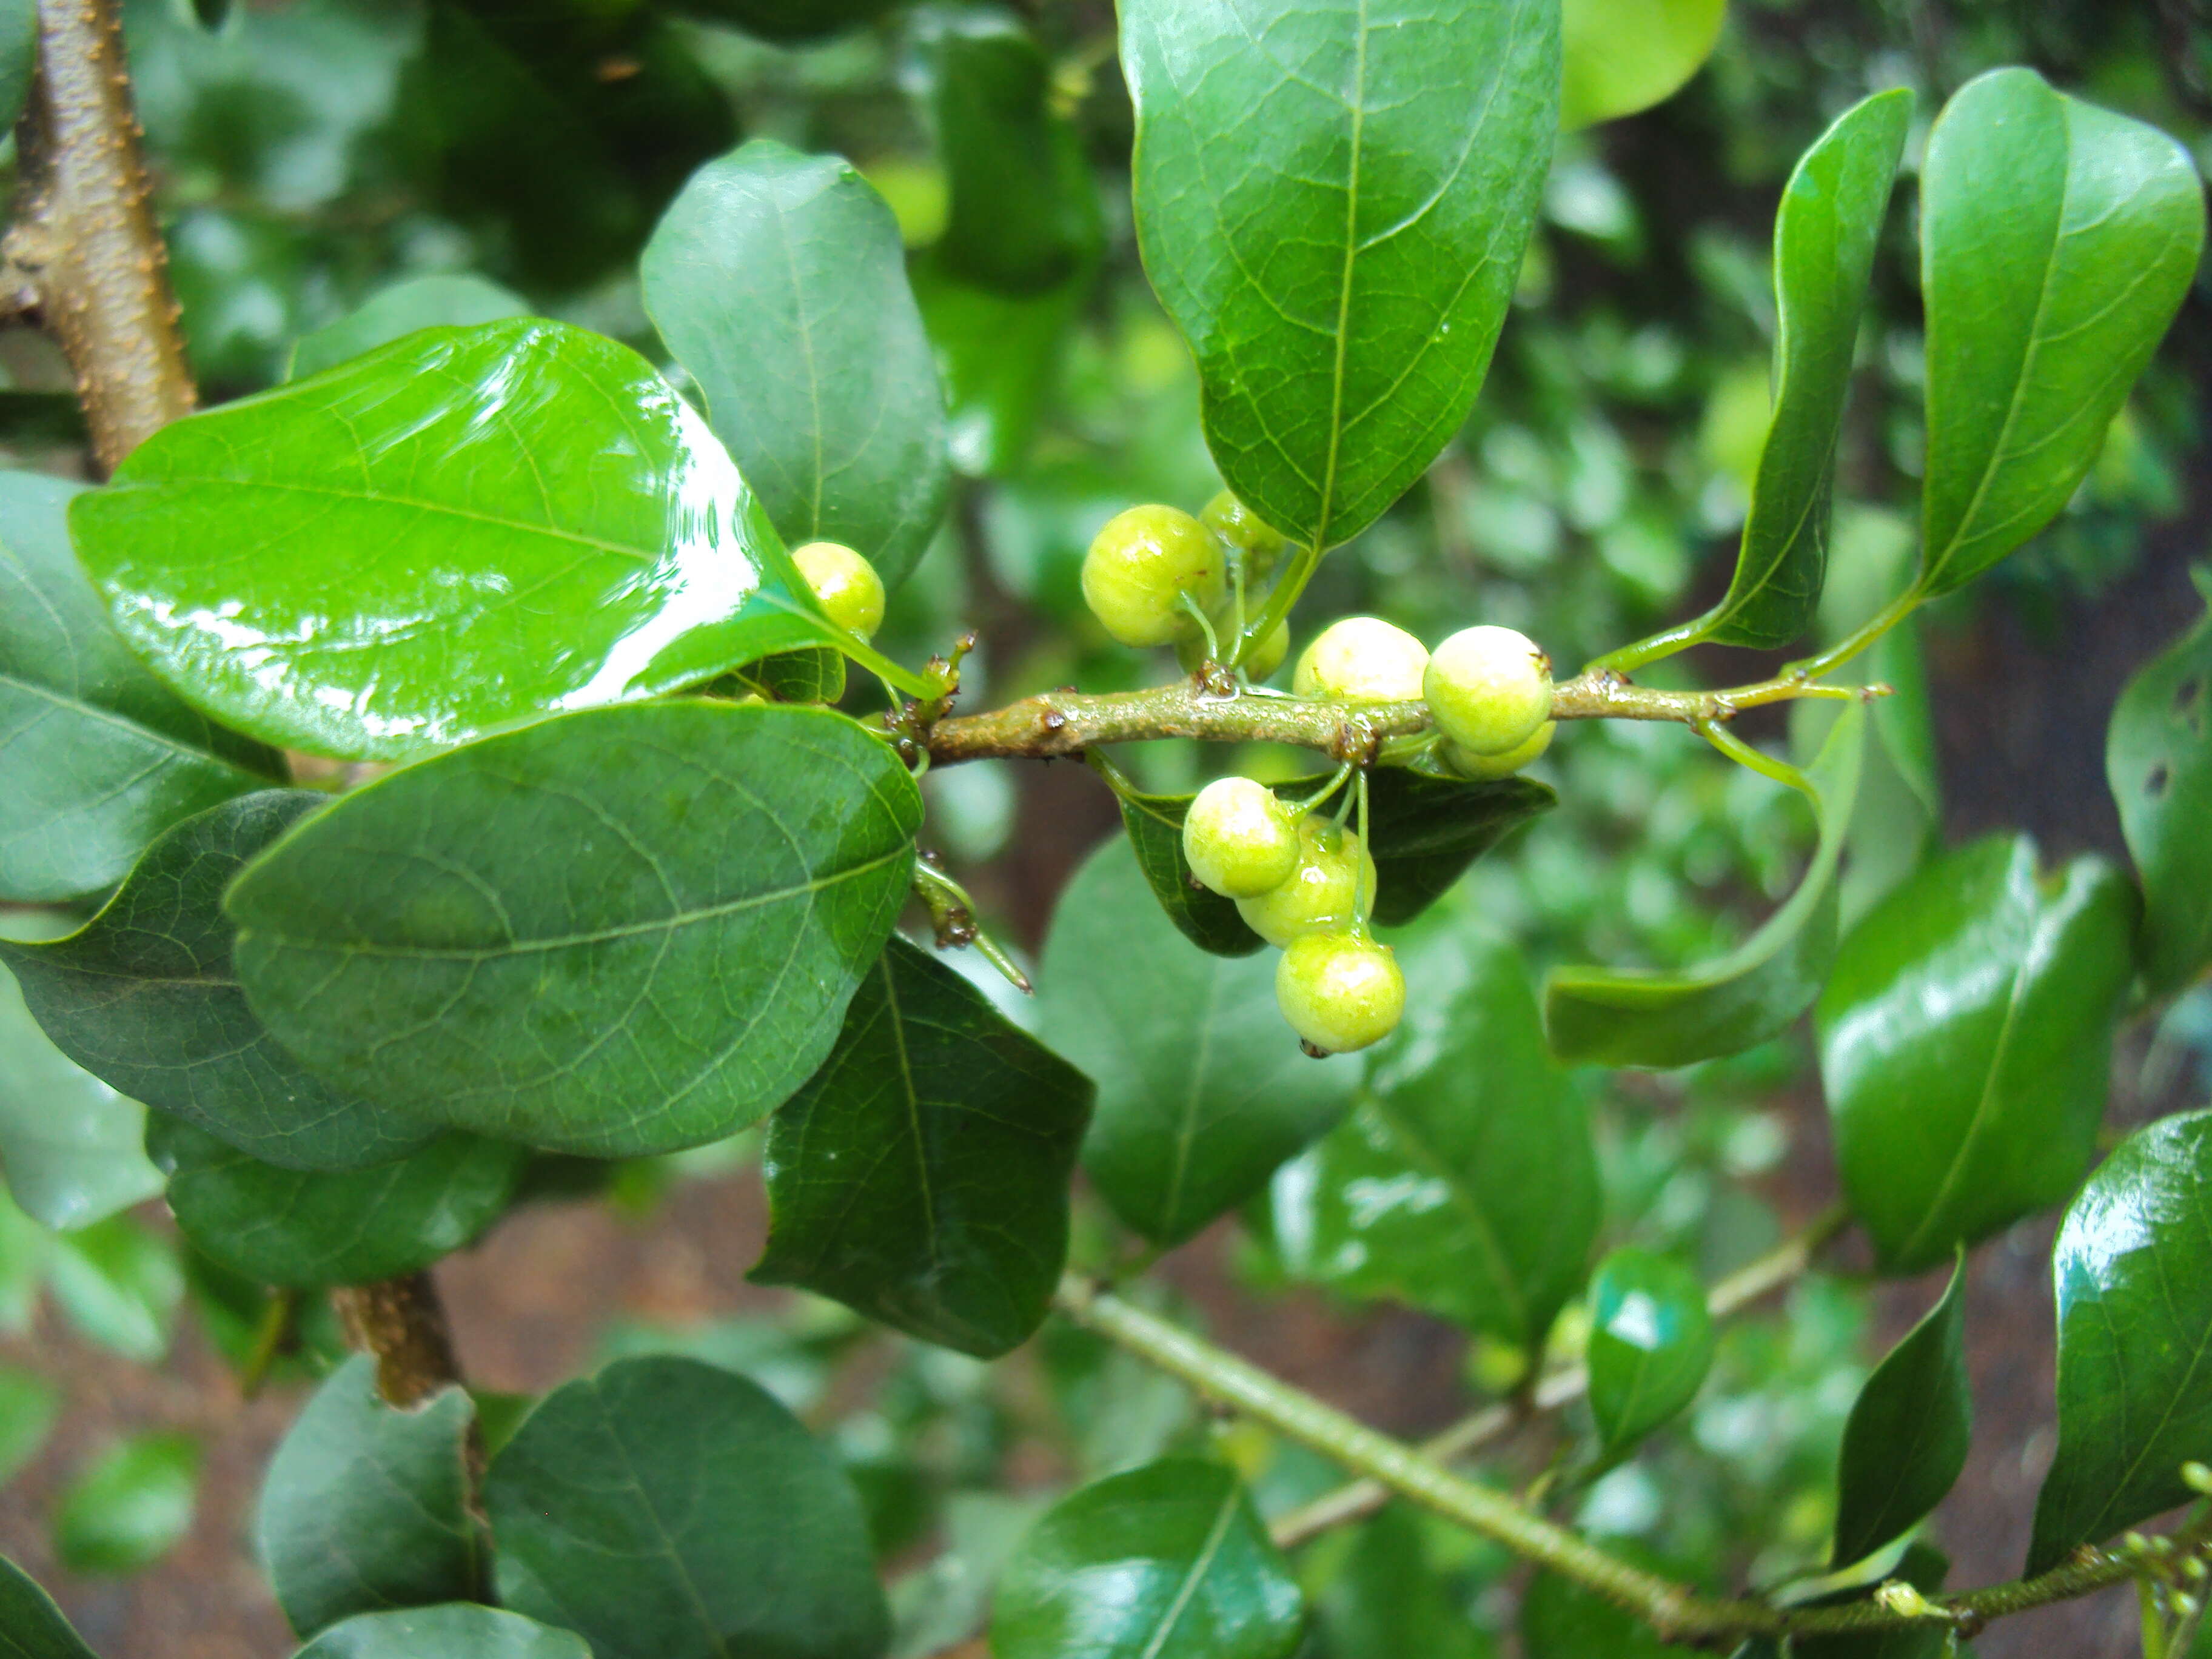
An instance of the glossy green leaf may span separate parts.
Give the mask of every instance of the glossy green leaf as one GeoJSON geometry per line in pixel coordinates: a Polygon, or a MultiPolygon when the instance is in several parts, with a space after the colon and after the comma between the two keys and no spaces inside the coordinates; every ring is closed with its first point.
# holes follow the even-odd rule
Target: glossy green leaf
{"type": "Polygon", "coordinates": [[[2156,991],[2178,988],[2212,960],[2212,616],[2208,616],[2177,643],[2139,671],[2123,692],[2112,716],[2106,749],[2107,779],[2142,890],[2145,908],[2140,953],[2146,977],[2156,991]]]}
{"type": "Polygon", "coordinates": [[[770,1239],[752,1279],[810,1289],[922,1339],[989,1358],[1025,1341],[1042,1320],[1066,1258],[1069,1182],[1094,1091],[1086,1078],[1006,1019],[968,979],[924,951],[894,937],[854,997],[830,1060],[770,1121],[763,1157],[771,1210],[770,1239]]]}
{"type": "Polygon", "coordinates": [[[0,1555],[0,1650],[9,1659],[99,1659],[82,1640],[46,1592],[12,1561],[0,1555]]]}
{"type": "Polygon", "coordinates": [[[1005,1569],[995,1604],[990,1644],[997,1659],[1285,1659],[1297,1645],[1303,1625],[1302,1596],[1287,1564],[1269,1538],[1232,1470],[1218,1463],[1170,1458],[1087,1485],[1055,1504],[1024,1540],[1005,1569]]]}
{"type": "Polygon", "coordinates": [[[486,740],[386,776],[302,823],[254,864],[229,891],[239,974],[253,1009],[282,1042],[324,1077],[404,1112],[544,1149],[609,1157],[675,1150],[728,1135],[782,1103],[830,1053],[852,993],[881,948],[908,891],[920,795],[890,746],[839,714],[797,708],[693,702],[585,712],[486,740]]]}
{"type": "Polygon", "coordinates": [[[262,1284],[304,1289],[369,1283],[416,1271],[470,1243],[507,1210],[528,1153],[522,1148],[459,1133],[443,1134],[404,1158],[357,1172],[319,1173],[282,1169],[254,1158],[185,1122],[161,1119],[149,1127],[148,1150],[170,1175],[167,1199],[181,1232],[218,1265],[262,1284]]]}
{"type": "Polygon", "coordinates": [[[1911,94],[1902,88],[1867,98],[1841,117],[1801,160],[1784,192],[1775,225],[1774,255],[1778,325],[1772,410],[1730,587],[1700,629],[1719,642],[1771,648],[1789,645],[1804,631],[1819,605],[1826,566],[1835,459],[1870,270],[1912,109],[1911,94]]]}
{"type": "Polygon", "coordinates": [[[1838,1513],[1832,1562],[1838,1569],[1863,1559],[1919,1523],[1950,1491],[1965,1466],[1971,1437],[1972,1403],[1965,1355],[1965,1267],[1962,1250],[1940,1301],[1887,1356],[1863,1387],[1846,1422],[1839,1463],[1838,1513]]]}
{"type": "Polygon", "coordinates": [[[391,1407],[378,1394],[376,1358],[356,1353],[324,1381],[304,1407],[268,1465],[255,1522],[256,1547],[280,1605],[295,1632],[304,1638],[351,1615],[470,1599],[479,1593],[479,1537],[467,1511],[466,1443],[474,1409],[465,1389],[448,1387],[410,1411],[391,1407]]]}
{"type": "Polygon", "coordinates": [[[1322,549],[1346,540],[1381,514],[1422,472],[1468,416],[1520,270],[1558,121],[1559,28],[1555,0],[1334,0],[1249,16],[1236,9],[1170,0],[1128,0],[1121,11],[1123,67],[1138,115],[1134,209],[1144,264],[1162,301],[1190,343],[1201,377],[1206,440],[1228,487],[1269,523],[1301,543],[1322,549]]]}
{"type": "Polygon", "coordinates": [[[12,1365],[0,1365],[0,1485],[3,1485],[39,1454],[59,1413],[61,1401],[58,1387],[36,1373],[12,1365]]]}
{"type": "Polygon", "coordinates": [[[1260,951],[1265,941],[1244,922],[1234,901],[1202,886],[1193,874],[1182,848],[1182,824],[1194,795],[1158,795],[1143,792],[1123,780],[1114,780],[1121,815],[1134,858],[1163,912],[1185,938],[1202,950],[1221,957],[1245,957],[1260,951]]]}
{"type": "Polygon", "coordinates": [[[1711,1364],[1717,1339],[1701,1281],[1691,1269],[1675,1258],[1626,1247],[1609,1254],[1592,1277],[1589,1294],[1591,1326],[1586,1356],[1589,1378],[1589,1398],[1604,1450],[1621,1453],[1676,1415],[1693,1400],[1711,1364]]]}
{"type": "Polygon", "coordinates": [[[190,1528],[197,1498],[201,1459],[200,1443],[189,1434],[163,1431],[145,1433],[116,1443],[94,1459],[64,1491],[53,1516],[53,1543],[58,1557],[71,1571],[91,1574],[128,1574],[149,1567],[174,1548],[190,1528]]]}
{"type": "Polygon", "coordinates": [[[967,477],[1000,477],[1018,471],[1027,456],[1048,394],[1054,387],[1066,343],[1091,284],[1091,273],[1081,270],[1054,288],[1036,295],[1002,295],[950,276],[930,254],[915,259],[909,278],[936,356],[946,399],[948,455],[952,465],[967,477]]]}
{"type": "Polygon", "coordinates": [[[2069,501],[2103,443],[2109,426],[2166,331],[2195,276],[2204,234],[2203,185],[2185,149],[2158,130],[2056,92],[2031,70],[2011,67],[1980,75],[1950,100],[1930,134],[1921,175],[1922,283],[1927,315],[1927,453],[1921,588],[1932,596],[1960,586],[2036,533],[2069,501]]]}
{"type": "Polygon", "coordinates": [[[888,1637],[888,1613],[873,1571],[862,1511],[846,1477],[789,1412],[750,1382],[714,1366],[680,1358],[623,1360],[546,1395],[492,1462],[483,1495],[496,1542],[500,1600],[518,1611],[579,1632],[600,1659],[714,1659],[758,1653],[782,1659],[874,1659],[888,1637]]]}
{"type": "Polygon", "coordinates": [[[52,1238],[48,1254],[48,1283],[57,1303],[71,1324],[89,1340],[143,1364],[155,1364],[167,1352],[183,1289],[183,1275],[171,1244],[127,1214],[118,1214],[84,1229],[52,1238]]]}
{"type": "Polygon", "coordinates": [[[1637,112],[1671,97],[1702,66],[1717,42],[1726,10],[1725,0],[1563,0],[1561,128],[1569,131],[1637,112]]]}
{"type": "Polygon", "coordinates": [[[1325,1131],[1343,1114],[1358,1079],[1359,1061],[1342,1056],[1316,1061],[1304,1055],[1274,1003],[1273,956],[1228,959],[1196,951],[1158,910],[1127,845],[1118,836],[1088,860],[1060,896],[1038,976],[1041,1023],[1056,1048],[1097,1083],[1097,1105],[1081,1159],[1092,1182],[1121,1219],[1160,1245],[1178,1244],[1260,1189],[1275,1168],[1325,1131]]]}
{"type": "Polygon", "coordinates": [[[2038,1501],[2027,1571],[2032,1575],[2057,1564],[2079,1545],[2100,1543],[2122,1529],[2187,1501],[2192,1494],[2179,1475],[2182,1462],[2212,1459],[2212,1392],[2204,1383],[2212,1359],[2212,1110],[2167,1117],[2137,1130],[2092,1175],[2066,1214],[2053,1248],[2052,1267],[2058,1322],[2058,1433],[2057,1454],[2038,1501]]]}
{"type": "Polygon", "coordinates": [[[2088,1167],[2105,1101],[2115,1012],[2131,978],[2136,902],[2125,880],[2098,858],[2078,859],[2047,881],[2039,880],[2034,848],[2026,837],[1992,836],[1929,862],[1867,915],[1840,951],[1819,1013],[1821,1063],[1843,1188],[1887,1272],[1921,1272],[2037,1209],[2064,1201],[2088,1167]]]}
{"type": "Polygon", "coordinates": [[[1389,1296],[1535,1352],[1561,1306],[1581,1287],[1602,1211],[1588,1110],[1546,1051],[1526,963],[1510,945],[1483,935],[1461,919],[1440,915],[1397,945],[1408,985],[1417,988],[1399,1030],[1370,1053],[1364,1085],[1352,1115],[1308,1153],[1277,1173],[1269,1192],[1268,1225],[1276,1252],[1290,1273],[1356,1297],[1389,1296]]]}
{"type": "Polygon", "coordinates": [[[501,285],[471,273],[444,273],[408,278],[388,285],[343,318],[303,336],[293,348],[287,380],[303,380],[424,328],[441,326],[466,327],[529,315],[530,302],[501,285]]]}
{"type": "Polygon", "coordinates": [[[83,487],[54,477],[0,471],[0,898],[32,902],[63,900],[120,881],[145,846],[171,823],[228,797],[262,787],[282,774],[282,762],[267,750],[224,732],[181,702],[141,665],[118,636],[70,547],[66,514],[83,487]]]}
{"type": "Polygon", "coordinates": [[[294,1659],[591,1659],[591,1650],[579,1636],[504,1610],[465,1601],[357,1615],[325,1630],[294,1659]]]}
{"type": "Polygon", "coordinates": [[[389,1162],[426,1144],[436,1129],[324,1085],[271,1038],[247,1006],[232,964],[233,927],[221,908],[224,891],[246,863],[330,797],[300,790],[260,792],[222,803],[182,822],[157,839],[109,903],[79,932],[41,945],[0,943],[0,957],[15,972],[29,1010],[68,1057],[118,1091],[204,1129],[255,1158],[292,1169],[350,1169],[389,1162]]]}
{"type": "Polygon", "coordinates": [[[640,263],[646,306],[665,343],[699,386],[713,426],[783,539],[791,545],[826,538],[860,550],[893,588],[912,570],[941,518],[948,488],[942,396],[933,359],[906,276],[901,239],[890,210],[852,165],[836,156],[805,156],[773,140],[757,139],[697,172],[665,213],[640,263]]]}
{"type": "Polygon", "coordinates": [[[1710,963],[1669,975],[1574,968],[1554,970],[1546,985],[1545,1025],[1553,1052],[1567,1060],[1626,1066],[1672,1067],[1738,1053],[1784,1031],[1814,1004],[1836,957],[1838,926],[1837,872],[1859,783],[1867,720],[1863,705],[1846,706],[1806,774],[1820,839],[1791,898],[1736,949],[1710,963]]]}
{"type": "Polygon", "coordinates": [[[1431,1560],[1419,1515],[1401,1502],[1385,1507],[1362,1527],[1341,1567],[1319,1599],[1317,1622],[1331,1659],[1486,1659],[1492,1648],[1468,1617],[1431,1560]]]}
{"type": "Polygon", "coordinates": [[[85,1227],[160,1192],[162,1176],[142,1152],[145,1109],[76,1065],[57,1048],[30,1015],[12,975],[0,967],[0,1174],[18,1206],[40,1223],[57,1231],[85,1227]]]}
{"type": "Polygon", "coordinates": [[[350,758],[410,757],[544,714],[647,698],[699,683],[770,651],[836,641],[760,508],[702,419],[628,348],[565,325],[522,319],[469,329],[424,330],[315,377],[171,424],[134,452],[107,489],[80,496],[70,520],[80,553],[129,642],[179,692],[240,729],[283,745],[350,758]]]}

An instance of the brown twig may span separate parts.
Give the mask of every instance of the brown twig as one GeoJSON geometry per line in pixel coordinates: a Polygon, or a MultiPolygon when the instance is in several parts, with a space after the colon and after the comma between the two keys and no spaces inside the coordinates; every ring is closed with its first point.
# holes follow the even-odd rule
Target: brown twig
{"type": "Polygon", "coordinates": [[[442,1303],[428,1271],[363,1285],[333,1291],[332,1300],[350,1346],[376,1355],[380,1392],[391,1405],[410,1408],[460,1379],[460,1373],[442,1303]]]}

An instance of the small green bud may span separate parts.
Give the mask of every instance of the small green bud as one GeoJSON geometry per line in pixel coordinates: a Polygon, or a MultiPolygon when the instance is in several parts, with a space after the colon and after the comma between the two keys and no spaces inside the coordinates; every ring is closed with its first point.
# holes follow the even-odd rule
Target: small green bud
{"type": "Polygon", "coordinates": [[[1399,1024],[1405,1006],[1405,981],[1390,947],[1359,936],[1345,933],[1310,933],[1291,942],[1278,965],[1275,985],[1279,1007],[1291,1027],[1312,1048],[1331,1054],[1359,1050],[1385,1037],[1399,1024]]]}
{"type": "Polygon", "coordinates": [[[1267,576],[1287,545],[1286,538],[1267,524],[1229,491],[1224,490],[1212,498],[1199,514],[1200,521],[1233,549],[1242,552],[1248,579],[1257,580],[1267,576]]]}
{"type": "Polygon", "coordinates": [[[1299,862],[1300,836],[1286,810],[1272,791],[1251,779],[1237,776],[1216,779],[1199,793],[1186,814],[1182,831],[1184,855],[1196,878],[1211,890],[1234,899],[1254,898],[1274,890],[1289,878],[1299,862]]]}
{"type": "Polygon", "coordinates": [[[865,641],[871,640],[883,621],[886,600],[884,586],[878,572],[867,559],[852,549],[834,542],[815,541],[793,550],[792,558],[830,619],[839,627],[865,641]]]}
{"type": "Polygon", "coordinates": [[[1301,697],[1348,702],[1391,702],[1419,699],[1430,655],[1418,640],[1404,630],[1373,617],[1351,617],[1334,623],[1304,648],[1294,672],[1293,691],[1301,697]]]}
{"type": "Polygon", "coordinates": [[[1510,629],[1480,625],[1456,632],[1440,644],[1426,667],[1422,686],[1435,720],[1446,737],[1476,756],[1504,757],[1525,744],[1550,717],[1553,695],[1549,660],[1528,637],[1510,629]]]}
{"type": "Polygon", "coordinates": [[[1267,892],[1237,901],[1238,912],[1248,925],[1270,944],[1282,948],[1297,938],[1314,932],[1342,932],[1360,920],[1359,902],[1371,904],[1376,889],[1376,866],[1355,832],[1310,814],[1298,823],[1298,862],[1287,878],[1267,892]]]}
{"type": "Polygon", "coordinates": [[[1556,721],[1546,720],[1522,744],[1499,756],[1480,756],[1447,738],[1440,748],[1445,763],[1461,776],[1475,781],[1493,781],[1514,775],[1541,757],[1547,750],[1556,731],[1556,721]]]}
{"type": "Polygon", "coordinates": [[[1140,647],[1169,645],[1196,630],[1195,621],[1180,603],[1185,595],[1210,614],[1225,597],[1226,572],[1222,546],[1193,516],[1166,506],[1132,507],[1109,520],[1091,543],[1082,568],[1081,582],[1085,602],[1109,634],[1123,644],[1140,647]]]}

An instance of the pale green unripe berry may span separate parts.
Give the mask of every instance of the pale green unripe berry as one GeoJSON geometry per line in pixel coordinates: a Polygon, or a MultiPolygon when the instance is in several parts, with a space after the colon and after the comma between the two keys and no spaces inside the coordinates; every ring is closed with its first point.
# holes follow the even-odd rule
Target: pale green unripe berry
{"type": "Polygon", "coordinates": [[[1217,779],[1200,792],[1186,813],[1182,832],[1184,856],[1196,878],[1212,891],[1235,899],[1255,898],[1288,880],[1299,862],[1300,837],[1289,813],[1272,791],[1252,779],[1238,776],[1217,779]]]}
{"type": "Polygon", "coordinates": [[[1342,932],[1359,920],[1360,902],[1371,905],[1376,890],[1376,866],[1357,834],[1327,819],[1309,816],[1299,823],[1297,866],[1280,884],[1256,896],[1237,900],[1237,908],[1245,923],[1270,944],[1282,948],[1300,936],[1316,932],[1342,932]]]}
{"type": "Polygon", "coordinates": [[[1416,637],[1374,617],[1354,617],[1337,620],[1310,642],[1300,656],[1294,673],[1293,690],[1298,696],[1335,701],[1385,702],[1419,699],[1430,655],[1416,637]]]}
{"type": "Polygon", "coordinates": [[[1193,516],[1168,506],[1133,507],[1110,519],[1093,540],[1084,562],[1080,580],[1085,602],[1109,634],[1123,644],[1141,647],[1167,645],[1196,630],[1195,622],[1180,603],[1184,594],[1210,613],[1225,596],[1226,570],[1222,544],[1193,516]]]}
{"type": "Polygon", "coordinates": [[[1504,756],[1524,744],[1550,717],[1553,693],[1549,659],[1527,636],[1510,629],[1485,625],[1460,630],[1441,643],[1427,665],[1422,685],[1434,720],[1446,737],[1476,756],[1504,756]]]}
{"type": "Polygon", "coordinates": [[[1201,508],[1199,520],[1224,542],[1243,554],[1248,578],[1257,580],[1269,574],[1287,544],[1285,537],[1267,524],[1228,490],[1223,490],[1201,508]]]}
{"type": "Polygon", "coordinates": [[[1265,680],[1278,670],[1287,655],[1290,635],[1287,623],[1280,623],[1255,645],[1243,664],[1245,674],[1253,681],[1265,680]]]}
{"type": "Polygon", "coordinates": [[[841,628],[865,641],[871,639],[883,621],[886,599],[884,584],[872,563],[855,550],[834,542],[816,541],[793,550],[792,558],[830,619],[841,628]]]}
{"type": "Polygon", "coordinates": [[[1285,948],[1276,973],[1276,994],[1282,1014],[1304,1042],[1330,1054],[1358,1050],[1380,1041],[1397,1027],[1404,1010],[1406,982],[1389,946],[1348,933],[1311,933],[1295,939],[1285,948]]]}
{"type": "Polygon", "coordinates": [[[1499,756],[1480,756],[1447,738],[1442,746],[1443,757],[1449,767],[1461,776],[1475,781],[1494,781],[1513,775],[1537,760],[1548,749],[1556,730],[1556,721],[1547,720],[1522,744],[1499,756]]]}

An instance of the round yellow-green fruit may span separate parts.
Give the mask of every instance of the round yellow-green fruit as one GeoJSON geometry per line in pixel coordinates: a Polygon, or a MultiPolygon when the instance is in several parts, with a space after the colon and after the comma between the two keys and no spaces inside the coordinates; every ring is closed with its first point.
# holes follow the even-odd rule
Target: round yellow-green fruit
{"type": "Polygon", "coordinates": [[[1538,759],[1548,749],[1556,730],[1556,721],[1547,720],[1521,745],[1499,756],[1480,756],[1447,738],[1441,747],[1445,763],[1460,776],[1475,781],[1494,781],[1515,775],[1538,759]]]}
{"type": "Polygon", "coordinates": [[[1242,665],[1244,672],[1251,681],[1263,681],[1274,673],[1280,666],[1287,655],[1290,635],[1287,623],[1279,623],[1253,647],[1242,665]]]}
{"type": "Polygon", "coordinates": [[[1461,630],[1443,641],[1427,663],[1422,687],[1437,726],[1449,739],[1475,756],[1504,756],[1522,746],[1550,717],[1553,693],[1549,659],[1526,635],[1503,627],[1483,625],[1461,630]]]}
{"type": "Polygon", "coordinates": [[[1267,524],[1228,490],[1223,490],[1212,499],[1199,514],[1200,521],[1243,556],[1247,578],[1261,579],[1270,573],[1287,544],[1285,537],[1267,524]]]}
{"type": "Polygon", "coordinates": [[[1276,971],[1276,998],[1284,1017],[1305,1042],[1326,1053],[1346,1053],[1366,1048],[1388,1036],[1400,1023],[1405,1006],[1405,981],[1392,950],[1387,945],[1351,933],[1309,933],[1292,941],[1285,949],[1276,971]]]}
{"type": "Polygon", "coordinates": [[[1196,623],[1180,602],[1185,595],[1209,614],[1221,605],[1226,588],[1225,559],[1221,544],[1194,516],[1167,506],[1148,505],[1128,508],[1109,520],[1094,538],[1082,567],[1081,585],[1086,604],[1109,635],[1123,644],[1140,647],[1168,645],[1196,630],[1196,623]]]}
{"type": "Polygon", "coordinates": [[[1299,822],[1297,862],[1285,880],[1265,893],[1237,901],[1243,921],[1268,943],[1282,948],[1298,937],[1315,932],[1342,931],[1358,921],[1361,900],[1371,906],[1376,889],[1376,867],[1357,834],[1327,819],[1309,816],[1299,822]]]}
{"type": "Polygon", "coordinates": [[[1194,877],[1212,891],[1235,899],[1255,898],[1278,887],[1291,877],[1299,862],[1300,836],[1287,811],[1271,790],[1250,778],[1234,776],[1214,780],[1199,793],[1186,812],[1182,830],[1182,851],[1194,877]]]}
{"type": "Polygon", "coordinates": [[[1387,702],[1419,699],[1430,655],[1416,637],[1379,618],[1352,616],[1334,623],[1304,648],[1294,671],[1293,692],[1302,697],[1356,702],[1387,702]]]}
{"type": "Polygon", "coordinates": [[[886,600],[884,586],[878,572],[866,558],[849,547],[830,541],[815,541],[793,550],[791,556],[826,614],[839,627],[865,641],[871,639],[883,621],[886,600]]]}

